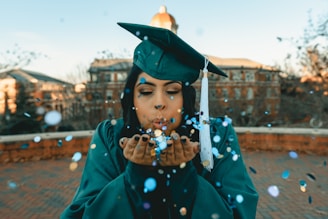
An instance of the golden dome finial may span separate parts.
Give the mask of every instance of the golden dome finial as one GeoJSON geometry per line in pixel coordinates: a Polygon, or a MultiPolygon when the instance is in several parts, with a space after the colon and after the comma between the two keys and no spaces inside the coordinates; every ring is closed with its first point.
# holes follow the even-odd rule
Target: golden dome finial
{"type": "Polygon", "coordinates": [[[177,34],[177,30],[178,26],[176,23],[175,19],[172,15],[167,12],[167,8],[165,5],[161,5],[159,9],[159,12],[154,15],[150,23],[151,26],[159,27],[168,29],[177,34]]]}

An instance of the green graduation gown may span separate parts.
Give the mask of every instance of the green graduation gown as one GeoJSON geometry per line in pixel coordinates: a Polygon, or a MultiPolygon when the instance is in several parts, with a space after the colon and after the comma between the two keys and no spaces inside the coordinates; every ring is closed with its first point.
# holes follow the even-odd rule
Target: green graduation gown
{"type": "Polygon", "coordinates": [[[98,125],[90,143],[93,146],[89,149],[80,184],[71,203],[62,213],[60,218],[88,218],[92,219],[101,218],[143,219],[152,218],[156,219],[161,218],[189,218],[193,219],[240,218],[255,218],[258,199],[258,194],[245,167],[235,131],[231,125],[223,125],[223,118],[216,118],[211,124],[211,138],[215,137],[221,141],[212,141],[212,146],[218,149],[214,159],[214,166],[210,173],[201,166],[199,156],[195,157],[193,161],[188,162],[184,168],[176,167],[163,167],[157,166],[151,167],[138,165],[128,161],[124,158],[122,150],[119,145],[119,137],[123,124],[123,120],[118,120],[115,126],[109,121],[104,121],[98,125]],[[145,182],[151,178],[154,185],[153,190],[145,190],[145,182]]]}

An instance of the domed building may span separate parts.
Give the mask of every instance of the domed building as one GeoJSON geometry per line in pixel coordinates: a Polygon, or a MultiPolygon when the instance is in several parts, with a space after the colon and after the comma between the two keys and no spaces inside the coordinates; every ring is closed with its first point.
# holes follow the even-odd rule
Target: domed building
{"type": "Polygon", "coordinates": [[[177,24],[175,19],[172,15],[167,12],[167,10],[166,6],[162,5],[159,10],[159,12],[154,15],[151,20],[150,25],[156,27],[160,27],[168,29],[177,34],[178,25],[177,24]]]}

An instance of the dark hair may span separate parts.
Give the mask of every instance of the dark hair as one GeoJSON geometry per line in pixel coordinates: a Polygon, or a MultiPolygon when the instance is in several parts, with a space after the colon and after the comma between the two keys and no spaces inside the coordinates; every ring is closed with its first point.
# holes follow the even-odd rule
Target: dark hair
{"type": "MultiPolygon", "coordinates": [[[[143,72],[139,67],[133,64],[132,68],[127,79],[123,93],[121,98],[121,102],[123,113],[123,117],[124,125],[121,132],[121,137],[131,137],[135,134],[141,134],[145,132],[140,125],[138,118],[134,109],[134,103],[133,99],[134,93],[133,94],[135,84],[136,84],[139,74],[143,72]]],[[[196,92],[194,86],[182,84],[183,105],[183,109],[182,120],[180,125],[175,131],[182,135],[190,136],[193,141],[198,140],[197,129],[194,130],[195,133],[192,135],[190,135],[192,129],[193,129],[192,125],[186,125],[186,120],[192,117],[196,116],[195,102],[196,96],[196,92]]]]}

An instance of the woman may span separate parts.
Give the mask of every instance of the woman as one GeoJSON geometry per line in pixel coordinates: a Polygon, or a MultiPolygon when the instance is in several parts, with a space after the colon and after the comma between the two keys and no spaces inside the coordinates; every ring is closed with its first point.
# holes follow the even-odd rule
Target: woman
{"type": "MultiPolygon", "coordinates": [[[[109,121],[100,122],[92,139],[80,185],[72,202],[62,214],[60,218],[138,218],[142,219],[153,218],[191,218],[195,219],[238,218],[255,218],[258,195],[246,170],[241,154],[236,135],[228,119],[224,118],[208,119],[205,125],[209,125],[211,137],[210,146],[213,152],[214,161],[213,168],[207,169],[208,161],[200,158],[199,132],[205,124],[199,122],[200,115],[195,110],[195,91],[191,84],[199,78],[199,71],[202,67],[204,57],[171,32],[167,30],[142,25],[118,23],[124,28],[143,40],[135,49],[133,67],[128,77],[122,99],[123,119],[119,120],[114,124],[109,121]]],[[[207,63],[209,71],[223,75],[225,74],[211,63],[207,63]]]]}

